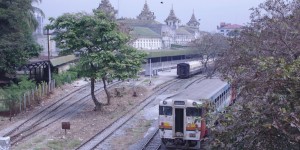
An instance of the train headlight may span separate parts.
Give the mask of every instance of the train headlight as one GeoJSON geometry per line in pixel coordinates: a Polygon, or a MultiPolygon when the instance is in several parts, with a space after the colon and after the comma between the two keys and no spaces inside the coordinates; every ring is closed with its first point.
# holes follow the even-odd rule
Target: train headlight
{"type": "Polygon", "coordinates": [[[195,102],[192,103],[194,107],[195,106],[198,104],[195,102]]]}
{"type": "Polygon", "coordinates": [[[165,101],[163,101],[163,104],[166,105],[168,103],[165,101]]]}

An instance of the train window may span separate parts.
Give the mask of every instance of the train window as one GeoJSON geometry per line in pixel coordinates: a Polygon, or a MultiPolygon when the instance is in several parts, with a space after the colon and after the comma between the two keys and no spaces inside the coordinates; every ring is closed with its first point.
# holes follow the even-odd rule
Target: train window
{"type": "Polygon", "coordinates": [[[186,110],[186,116],[201,116],[202,114],[202,109],[201,108],[187,107],[186,110]]]}
{"type": "Polygon", "coordinates": [[[159,106],[159,115],[170,115],[168,116],[172,115],[172,107],[170,106],[159,106]]]}

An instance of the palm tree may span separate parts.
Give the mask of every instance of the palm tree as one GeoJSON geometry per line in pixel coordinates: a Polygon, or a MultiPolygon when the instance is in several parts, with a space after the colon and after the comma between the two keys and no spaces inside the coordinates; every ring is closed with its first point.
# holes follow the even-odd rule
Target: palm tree
{"type": "Polygon", "coordinates": [[[45,17],[45,15],[43,11],[39,8],[34,6],[33,4],[38,4],[42,2],[42,0],[29,0],[30,2],[30,4],[31,8],[30,6],[27,12],[26,10],[26,15],[28,19],[28,24],[34,31],[37,28],[38,24],[38,23],[35,18],[35,14],[38,14],[42,16],[43,17],[45,17]]]}

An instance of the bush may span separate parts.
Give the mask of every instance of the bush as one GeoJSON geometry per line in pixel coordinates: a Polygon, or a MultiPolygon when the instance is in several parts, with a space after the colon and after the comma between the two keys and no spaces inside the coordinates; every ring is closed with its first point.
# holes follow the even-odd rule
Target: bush
{"type": "Polygon", "coordinates": [[[54,74],[53,77],[54,78],[56,82],[56,86],[60,86],[66,83],[70,83],[75,80],[79,78],[77,77],[79,77],[77,71],[75,69],[71,69],[67,71],[60,74],[54,74]]]}
{"type": "Polygon", "coordinates": [[[25,77],[21,77],[20,80],[21,81],[17,84],[13,83],[12,82],[10,86],[5,86],[4,88],[0,88],[0,94],[4,99],[4,103],[5,107],[9,108],[10,112],[13,111],[13,110],[19,102],[22,95],[29,90],[34,88],[36,83],[31,80],[29,80],[25,77]]]}

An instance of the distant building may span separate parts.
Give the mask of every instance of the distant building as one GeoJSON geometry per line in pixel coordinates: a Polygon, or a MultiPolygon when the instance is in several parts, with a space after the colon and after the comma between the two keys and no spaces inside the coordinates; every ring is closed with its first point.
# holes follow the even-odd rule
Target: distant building
{"type": "Polygon", "coordinates": [[[234,24],[227,23],[223,22],[221,22],[219,27],[218,25],[217,28],[217,32],[223,35],[228,37],[238,35],[240,31],[241,31],[243,27],[242,25],[234,24]]]}
{"type": "Polygon", "coordinates": [[[172,8],[169,15],[165,21],[169,27],[175,32],[170,34],[172,35],[173,33],[172,41],[171,40],[170,44],[182,45],[186,45],[200,36],[200,32],[199,27],[200,23],[197,20],[193,12],[191,18],[187,24],[188,25],[182,26],[181,24],[181,26],[179,25],[180,21],[175,15],[173,8],[172,6],[172,8]]]}
{"type": "Polygon", "coordinates": [[[167,17],[165,21],[167,25],[173,29],[178,29],[179,25],[180,21],[181,22],[176,16],[174,12],[173,6],[172,9],[171,9],[168,17],[167,17]]]}
{"type": "MultiPolygon", "coordinates": [[[[116,21],[123,26],[129,27],[131,31],[129,32],[132,36],[132,40],[129,44],[138,49],[152,50],[155,49],[169,49],[173,45],[186,45],[200,36],[200,32],[199,28],[200,24],[197,20],[195,16],[194,11],[189,22],[185,25],[180,25],[180,20],[175,14],[173,7],[171,9],[169,14],[165,20],[165,24],[155,21],[156,17],[154,13],[150,9],[146,1],[139,15],[135,18],[120,18],[116,21]]],[[[98,8],[99,9],[104,11],[108,14],[114,14],[117,12],[111,5],[108,0],[102,0],[98,8]]]]}
{"type": "MultiPolygon", "coordinates": [[[[37,43],[42,46],[43,49],[41,53],[40,52],[40,56],[48,56],[48,38],[44,30],[44,25],[43,20],[44,22],[44,17],[38,14],[35,14],[36,19],[38,23],[38,26],[36,30],[33,34],[33,36],[37,43]]],[[[58,56],[58,48],[56,46],[56,42],[53,40],[51,40],[51,36],[50,34],[49,46],[50,56],[58,56]]]]}
{"type": "Polygon", "coordinates": [[[42,35],[43,33],[44,24],[43,23],[44,19],[43,16],[40,15],[36,13],[35,16],[36,19],[38,23],[37,29],[35,30],[35,34],[42,35]]]}
{"type": "Polygon", "coordinates": [[[151,12],[148,6],[147,1],[146,1],[144,5],[143,9],[139,15],[138,17],[137,15],[137,19],[140,20],[155,20],[156,16],[155,18],[154,12],[151,12]]]}
{"type": "Polygon", "coordinates": [[[162,49],[162,40],[161,35],[155,32],[148,28],[144,27],[134,27],[131,33],[131,34],[135,40],[132,45],[134,47],[140,49],[153,50],[162,49]]]}
{"type": "MultiPolygon", "coordinates": [[[[48,56],[48,39],[47,35],[39,34],[38,35],[34,35],[34,37],[37,43],[42,46],[43,49],[41,53],[40,52],[40,56],[48,56]]],[[[56,42],[53,40],[51,40],[51,35],[49,35],[50,37],[49,44],[49,48],[50,56],[58,56],[58,48],[56,46],[56,42]]]]}

